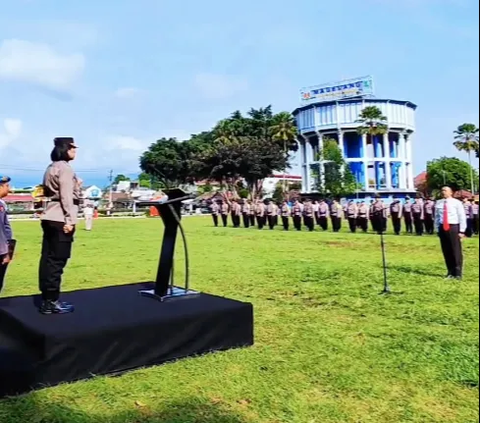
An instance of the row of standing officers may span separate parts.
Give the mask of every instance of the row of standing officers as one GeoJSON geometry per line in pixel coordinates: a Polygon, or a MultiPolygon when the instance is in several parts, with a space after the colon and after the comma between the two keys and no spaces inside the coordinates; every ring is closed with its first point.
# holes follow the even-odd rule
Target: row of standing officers
{"type": "MultiPolygon", "coordinates": [[[[245,228],[257,226],[260,230],[267,226],[272,230],[281,223],[284,230],[289,231],[291,219],[294,227],[298,232],[302,230],[303,225],[310,231],[314,231],[316,224],[323,230],[328,231],[330,222],[334,232],[340,232],[344,220],[348,221],[350,231],[354,234],[358,230],[368,232],[370,223],[373,231],[380,233],[387,230],[388,220],[391,219],[395,234],[400,236],[403,224],[407,233],[421,236],[426,233],[431,235],[435,233],[435,213],[436,201],[432,198],[428,199],[418,198],[414,200],[407,198],[404,204],[399,198],[394,198],[392,203],[388,206],[379,196],[368,204],[364,201],[350,201],[344,207],[337,199],[330,202],[325,200],[315,201],[308,199],[304,201],[297,199],[291,204],[286,201],[280,204],[271,201],[229,200],[225,199],[211,204],[210,207],[214,225],[218,226],[221,222],[226,228],[230,215],[233,226],[238,229],[243,224],[245,228]]],[[[479,233],[479,203],[472,200],[463,200],[468,223],[467,236],[479,233]]]]}

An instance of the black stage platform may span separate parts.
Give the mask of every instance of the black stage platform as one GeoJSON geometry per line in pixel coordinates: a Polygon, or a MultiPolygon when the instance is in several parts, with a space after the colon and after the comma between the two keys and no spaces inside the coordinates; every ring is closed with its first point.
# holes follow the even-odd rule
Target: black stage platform
{"type": "Polygon", "coordinates": [[[117,374],[138,368],[161,364],[173,360],[206,353],[253,345],[253,308],[251,304],[203,294],[172,299],[162,303],[139,295],[140,289],[153,289],[154,283],[112,287],[65,293],[61,299],[75,303],[76,309],[74,314],[45,316],[37,312],[38,297],[21,297],[0,299],[0,397],[15,395],[36,389],[89,378],[98,375],[117,374]]]}

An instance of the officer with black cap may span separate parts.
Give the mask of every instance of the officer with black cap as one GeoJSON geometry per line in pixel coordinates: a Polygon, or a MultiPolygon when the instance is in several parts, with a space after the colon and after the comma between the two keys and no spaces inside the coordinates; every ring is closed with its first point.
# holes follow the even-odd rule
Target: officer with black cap
{"type": "Polygon", "coordinates": [[[74,312],[74,306],[60,301],[60,296],[62,277],[63,272],[71,255],[81,196],[81,183],[75,174],[70,164],[76,157],[77,146],[73,138],[55,138],[54,143],[54,148],[51,154],[51,163],[46,170],[43,182],[45,196],[50,199],[42,217],[43,241],[39,272],[39,285],[43,300],[40,310],[41,314],[62,314],[74,312]]]}

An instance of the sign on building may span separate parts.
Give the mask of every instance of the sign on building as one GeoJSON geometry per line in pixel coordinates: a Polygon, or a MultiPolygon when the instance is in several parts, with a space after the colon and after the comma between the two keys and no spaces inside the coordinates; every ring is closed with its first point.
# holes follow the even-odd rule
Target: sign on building
{"type": "Polygon", "coordinates": [[[367,76],[358,78],[320,85],[304,88],[301,91],[301,101],[303,105],[311,103],[334,101],[344,99],[361,96],[360,97],[373,95],[374,91],[373,76],[367,76]]]}

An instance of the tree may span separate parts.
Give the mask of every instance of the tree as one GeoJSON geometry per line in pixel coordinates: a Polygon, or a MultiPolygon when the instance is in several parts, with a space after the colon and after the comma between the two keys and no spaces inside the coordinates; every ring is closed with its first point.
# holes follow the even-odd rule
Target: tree
{"type": "Polygon", "coordinates": [[[460,151],[467,152],[469,158],[469,162],[471,169],[470,179],[471,185],[471,191],[473,195],[476,192],[474,178],[474,169],[472,165],[472,153],[475,152],[478,159],[479,145],[479,128],[472,124],[466,123],[459,126],[456,131],[454,131],[456,141],[454,143],[455,147],[460,151]]]}
{"type": "Polygon", "coordinates": [[[128,181],[132,180],[126,176],[122,174],[120,174],[116,176],[113,182],[114,185],[118,185],[119,182],[128,181]]]}
{"type": "Polygon", "coordinates": [[[313,171],[318,180],[317,185],[318,191],[325,194],[329,194],[335,197],[341,197],[353,194],[358,189],[358,185],[354,175],[351,171],[350,166],[346,162],[336,140],[330,139],[324,139],[323,148],[319,153],[319,161],[324,163],[323,168],[324,170],[322,175],[321,166],[317,166],[313,171]]]}
{"type": "Polygon", "coordinates": [[[150,146],[148,150],[140,157],[140,167],[146,173],[154,177],[168,189],[187,183],[190,177],[189,160],[190,158],[188,153],[189,149],[188,143],[179,142],[174,138],[167,139],[163,138],[150,146]]]}
{"type": "Polygon", "coordinates": [[[375,106],[368,106],[361,111],[359,118],[356,122],[361,124],[357,130],[361,135],[366,134],[371,136],[372,138],[377,135],[381,135],[386,134],[388,130],[387,119],[379,108],[375,106]]]}
{"type": "Polygon", "coordinates": [[[478,174],[476,170],[471,167],[468,163],[457,158],[442,157],[442,158],[428,162],[427,167],[427,185],[429,190],[433,192],[438,192],[444,186],[450,186],[454,191],[465,190],[469,190],[472,172],[477,181],[478,179],[478,174]]]}

